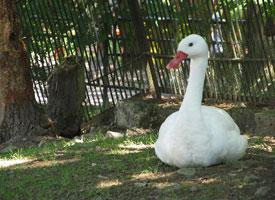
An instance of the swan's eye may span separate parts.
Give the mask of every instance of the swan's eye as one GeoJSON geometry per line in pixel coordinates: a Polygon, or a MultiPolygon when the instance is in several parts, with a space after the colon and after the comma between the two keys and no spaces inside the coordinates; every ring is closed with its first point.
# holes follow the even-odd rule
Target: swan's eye
{"type": "Polygon", "coordinates": [[[188,45],[189,47],[193,46],[193,43],[189,43],[188,45]]]}

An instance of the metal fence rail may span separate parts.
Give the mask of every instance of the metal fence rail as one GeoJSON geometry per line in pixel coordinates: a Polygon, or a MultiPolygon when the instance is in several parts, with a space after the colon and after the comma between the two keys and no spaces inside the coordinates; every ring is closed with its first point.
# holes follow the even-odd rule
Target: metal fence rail
{"type": "Polygon", "coordinates": [[[240,0],[236,1],[228,0],[211,0],[207,1],[195,0],[140,0],[138,6],[141,16],[137,16],[130,3],[137,0],[26,0],[18,1],[18,12],[21,19],[24,39],[27,45],[32,68],[33,83],[37,101],[42,104],[47,104],[47,79],[52,70],[67,56],[76,55],[83,57],[85,61],[86,81],[86,99],[83,105],[86,120],[102,110],[114,105],[119,100],[126,99],[145,92],[151,87],[150,78],[155,76],[157,81],[152,83],[163,93],[184,94],[188,77],[188,61],[177,71],[170,72],[165,69],[165,65],[174,53],[180,39],[191,33],[201,34],[207,39],[210,49],[209,67],[207,72],[204,93],[204,97],[219,100],[258,102],[273,98],[275,94],[275,4],[275,0],[240,0]],[[145,38],[149,49],[140,47],[145,38]],[[138,34],[138,29],[142,29],[146,36],[138,34]],[[144,26],[137,26],[136,22],[141,22],[144,26]]]}

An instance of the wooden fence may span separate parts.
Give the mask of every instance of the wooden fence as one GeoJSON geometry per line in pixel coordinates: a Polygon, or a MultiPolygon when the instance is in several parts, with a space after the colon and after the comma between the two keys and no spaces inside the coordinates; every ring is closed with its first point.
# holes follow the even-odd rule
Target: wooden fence
{"type": "Polygon", "coordinates": [[[207,39],[210,49],[209,67],[207,72],[204,93],[204,97],[215,100],[244,101],[255,103],[273,104],[272,100],[275,96],[275,2],[271,0],[240,0],[236,1],[228,0],[212,0],[206,1],[196,0],[95,0],[20,0],[18,4],[18,12],[22,21],[23,38],[26,42],[31,63],[33,83],[37,101],[42,104],[47,104],[47,79],[52,70],[65,56],[77,55],[85,59],[86,91],[86,98],[83,105],[86,120],[101,111],[115,105],[117,101],[129,98],[149,91],[159,97],[165,93],[183,95],[186,87],[188,76],[188,61],[179,70],[171,72],[166,70],[165,65],[175,52],[177,45],[180,39],[192,33],[200,34],[207,39]]]}

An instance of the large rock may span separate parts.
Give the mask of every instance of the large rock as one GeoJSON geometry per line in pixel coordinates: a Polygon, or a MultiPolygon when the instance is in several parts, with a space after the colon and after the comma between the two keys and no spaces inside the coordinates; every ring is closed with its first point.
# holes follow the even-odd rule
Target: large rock
{"type": "Polygon", "coordinates": [[[227,111],[234,120],[239,127],[242,132],[250,132],[254,133],[256,129],[255,115],[255,111],[256,110],[247,108],[241,107],[239,108],[234,108],[227,110],[227,111]]]}
{"type": "Polygon", "coordinates": [[[117,106],[115,112],[115,121],[117,126],[123,128],[133,128],[138,127],[149,128],[156,119],[156,105],[152,103],[148,103],[143,101],[135,100],[128,100],[126,101],[122,101],[117,103],[117,106]]]}
{"type": "Polygon", "coordinates": [[[275,135],[275,111],[273,110],[263,110],[263,111],[256,113],[255,114],[255,118],[256,126],[255,133],[258,135],[275,135]]]}

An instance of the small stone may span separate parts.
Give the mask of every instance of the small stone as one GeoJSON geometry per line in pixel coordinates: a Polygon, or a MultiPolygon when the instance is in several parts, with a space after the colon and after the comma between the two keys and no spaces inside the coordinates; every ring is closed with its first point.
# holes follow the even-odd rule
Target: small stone
{"type": "Polygon", "coordinates": [[[74,142],[79,143],[83,143],[83,135],[79,136],[75,136],[73,140],[74,142]]]}
{"type": "Polygon", "coordinates": [[[112,138],[121,138],[125,135],[121,134],[123,133],[111,131],[107,131],[106,136],[112,138]]]}
{"type": "Polygon", "coordinates": [[[259,188],[258,188],[256,192],[255,191],[255,196],[263,196],[267,194],[271,189],[269,186],[263,186],[259,188]]]}
{"type": "Polygon", "coordinates": [[[191,177],[195,175],[196,171],[196,169],[194,168],[182,168],[176,171],[178,172],[176,173],[184,175],[187,177],[191,177]]]}
{"type": "Polygon", "coordinates": [[[92,163],[91,166],[94,167],[97,165],[96,163],[92,163]]]}

